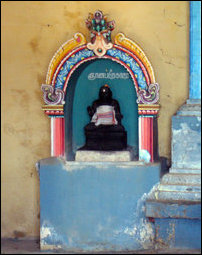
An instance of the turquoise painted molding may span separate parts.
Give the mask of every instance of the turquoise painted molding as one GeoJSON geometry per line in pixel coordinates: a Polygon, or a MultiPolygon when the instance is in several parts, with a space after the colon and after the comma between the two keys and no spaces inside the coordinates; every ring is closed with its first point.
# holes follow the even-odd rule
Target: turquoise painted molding
{"type": "Polygon", "coordinates": [[[201,99],[201,1],[190,1],[190,72],[189,93],[189,98],[192,99],[201,99]]]}

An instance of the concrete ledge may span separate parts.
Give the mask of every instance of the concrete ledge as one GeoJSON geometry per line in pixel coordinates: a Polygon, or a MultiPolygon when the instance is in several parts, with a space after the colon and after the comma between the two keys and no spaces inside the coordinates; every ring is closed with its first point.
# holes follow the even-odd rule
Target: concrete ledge
{"type": "Polygon", "coordinates": [[[201,100],[187,100],[187,103],[181,106],[179,110],[177,111],[177,115],[186,116],[201,116],[201,100]]]}
{"type": "Polygon", "coordinates": [[[176,201],[167,201],[163,200],[161,201],[151,200],[147,200],[146,205],[146,215],[147,217],[158,218],[172,218],[201,219],[201,203],[197,201],[198,202],[176,201]]]}
{"type": "Polygon", "coordinates": [[[165,174],[161,180],[161,183],[164,184],[181,185],[201,185],[201,175],[199,171],[199,174],[191,174],[190,172],[188,173],[171,173],[165,174]]]}

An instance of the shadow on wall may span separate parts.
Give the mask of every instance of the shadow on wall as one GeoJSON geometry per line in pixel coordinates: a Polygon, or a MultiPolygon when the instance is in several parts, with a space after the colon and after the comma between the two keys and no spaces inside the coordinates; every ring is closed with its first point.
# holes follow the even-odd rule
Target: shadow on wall
{"type": "Polygon", "coordinates": [[[166,157],[161,157],[159,158],[161,167],[160,177],[161,179],[163,175],[169,172],[169,170],[171,166],[170,160],[166,157]]]}

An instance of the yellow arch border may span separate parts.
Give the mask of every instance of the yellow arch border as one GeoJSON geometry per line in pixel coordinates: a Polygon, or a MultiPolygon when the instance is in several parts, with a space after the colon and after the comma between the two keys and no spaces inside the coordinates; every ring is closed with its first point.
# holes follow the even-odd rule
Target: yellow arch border
{"type": "MultiPolygon", "coordinates": [[[[76,48],[80,46],[84,45],[88,42],[87,41],[85,37],[82,33],[76,33],[73,38],[64,43],[58,50],[54,55],[50,62],[48,69],[48,71],[46,77],[46,84],[51,84],[53,77],[54,74],[59,64],[66,55],[76,48]]],[[[119,45],[128,50],[134,54],[138,57],[145,67],[150,77],[151,83],[155,83],[155,78],[153,69],[150,62],[149,61],[142,49],[133,41],[128,38],[122,33],[118,33],[115,37],[115,44],[119,45]]]]}
{"type": "Polygon", "coordinates": [[[128,38],[122,33],[118,33],[115,37],[115,44],[119,45],[127,49],[136,55],[141,61],[144,65],[149,74],[151,81],[151,83],[155,83],[155,78],[153,69],[150,62],[149,61],[142,49],[133,41],[128,38]]]}
{"type": "Polygon", "coordinates": [[[79,33],[76,33],[73,38],[65,42],[58,50],[54,55],[50,62],[46,78],[46,84],[51,84],[53,76],[56,70],[58,65],[65,56],[74,49],[78,47],[87,43],[86,39],[83,34],[79,33]]]}

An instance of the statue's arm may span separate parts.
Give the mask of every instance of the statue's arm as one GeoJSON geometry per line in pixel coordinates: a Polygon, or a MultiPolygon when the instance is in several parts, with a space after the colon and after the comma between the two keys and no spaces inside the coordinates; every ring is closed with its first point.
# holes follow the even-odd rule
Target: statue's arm
{"type": "Polygon", "coordinates": [[[96,111],[97,106],[98,108],[98,104],[97,100],[95,101],[94,101],[92,106],[88,106],[87,109],[89,116],[92,117],[96,111]]]}
{"type": "Polygon", "coordinates": [[[117,100],[113,100],[112,104],[114,107],[115,112],[115,116],[118,121],[119,123],[123,117],[123,116],[120,111],[120,107],[118,101],[117,100]]]}

